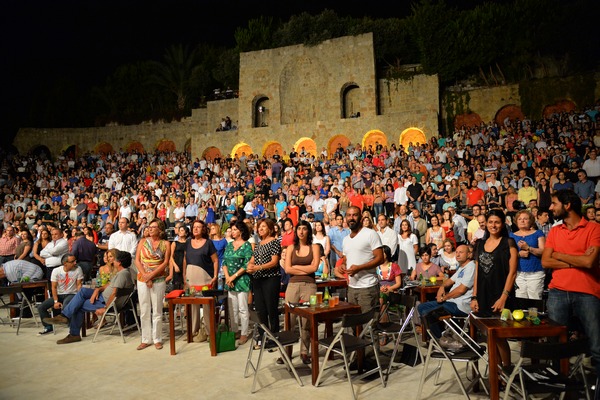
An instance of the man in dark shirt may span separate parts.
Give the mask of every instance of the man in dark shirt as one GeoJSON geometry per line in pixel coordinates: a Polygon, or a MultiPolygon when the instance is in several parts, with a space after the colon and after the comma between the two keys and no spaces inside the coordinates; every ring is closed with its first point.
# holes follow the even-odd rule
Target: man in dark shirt
{"type": "Polygon", "coordinates": [[[417,182],[417,178],[414,176],[412,176],[411,181],[412,182],[407,188],[407,194],[410,201],[420,212],[422,211],[421,207],[421,203],[424,193],[424,189],[421,184],[417,182]]]}
{"type": "Polygon", "coordinates": [[[96,244],[86,238],[84,232],[78,231],[75,235],[76,239],[73,243],[72,250],[72,254],[77,258],[77,264],[82,270],[84,274],[84,280],[86,281],[90,279],[92,269],[96,261],[97,249],[96,244]]]}

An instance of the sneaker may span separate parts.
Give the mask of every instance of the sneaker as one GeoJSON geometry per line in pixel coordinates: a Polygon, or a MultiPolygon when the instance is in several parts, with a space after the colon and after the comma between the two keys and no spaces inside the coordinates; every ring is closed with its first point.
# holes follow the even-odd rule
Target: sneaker
{"type": "Polygon", "coordinates": [[[45,324],[52,325],[59,324],[68,325],[70,320],[63,315],[61,313],[60,315],[50,318],[44,318],[43,321],[45,324]]]}
{"type": "Polygon", "coordinates": [[[63,339],[57,341],[57,344],[67,344],[81,341],[81,337],[79,336],[71,335],[69,334],[63,339]]]}
{"type": "Polygon", "coordinates": [[[44,327],[44,330],[38,333],[38,336],[45,335],[51,333],[53,333],[53,327],[51,326],[46,326],[48,327],[44,327]]]}

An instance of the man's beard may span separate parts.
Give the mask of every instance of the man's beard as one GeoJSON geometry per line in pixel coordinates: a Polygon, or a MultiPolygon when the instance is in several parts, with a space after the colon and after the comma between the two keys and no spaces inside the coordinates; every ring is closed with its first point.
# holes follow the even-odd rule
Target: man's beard
{"type": "Polygon", "coordinates": [[[358,230],[358,229],[360,226],[359,222],[357,221],[350,221],[349,223],[348,221],[348,226],[351,231],[353,231],[358,230]]]}

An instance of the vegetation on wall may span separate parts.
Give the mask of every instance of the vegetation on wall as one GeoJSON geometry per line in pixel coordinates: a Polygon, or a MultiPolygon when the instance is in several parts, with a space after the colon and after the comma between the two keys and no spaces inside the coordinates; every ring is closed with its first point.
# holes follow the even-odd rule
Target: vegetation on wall
{"type": "Polygon", "coordinates": [[[448,91],[444,91],[442,104],[444,105],[445,113],[446,117],[445,126],[439,128],[443,131],[447,132],[451,131],[454,124],[454,120],[457,115],[465,114],[471,112],[469,105],[471,98],[468,91],[448,91]]]}

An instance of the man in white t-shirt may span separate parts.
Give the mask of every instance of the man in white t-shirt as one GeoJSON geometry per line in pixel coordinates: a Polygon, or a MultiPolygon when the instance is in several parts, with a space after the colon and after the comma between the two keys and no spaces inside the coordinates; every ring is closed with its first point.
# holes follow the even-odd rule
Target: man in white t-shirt
{"type": "Polygon", "coordinates": [[[378,308],[379,302],[379,283],[375,267],[380,266],[384,259],[381,241],[378,234],[372,229],[363,227],[361,221],[361,212],[358,207],[350,206],[346,213],[346,221],[351,233],[343,239],[343,249],[344,259],[337,269],[339,273],[348,275],[349,279],[348,290],[348,302],[360,305],[362,313],[378,308]]]}
{"type": "MultiPolygon", "coordinates": [[[[51,292],[52,296],[37,306],[41,321],[50,317],[48,310],[51,308],[57,312],[67,305],[70,301],[81,288],[84,276],[81,268],[76,265],[77,259],[73,254],[67,253],[61,258],[62,266],[53,269],[51,277],[51,292]]],[[[53,332],[53,326],[43,322],[44,328],[38,335],[44,335],[53,332]]]]}

